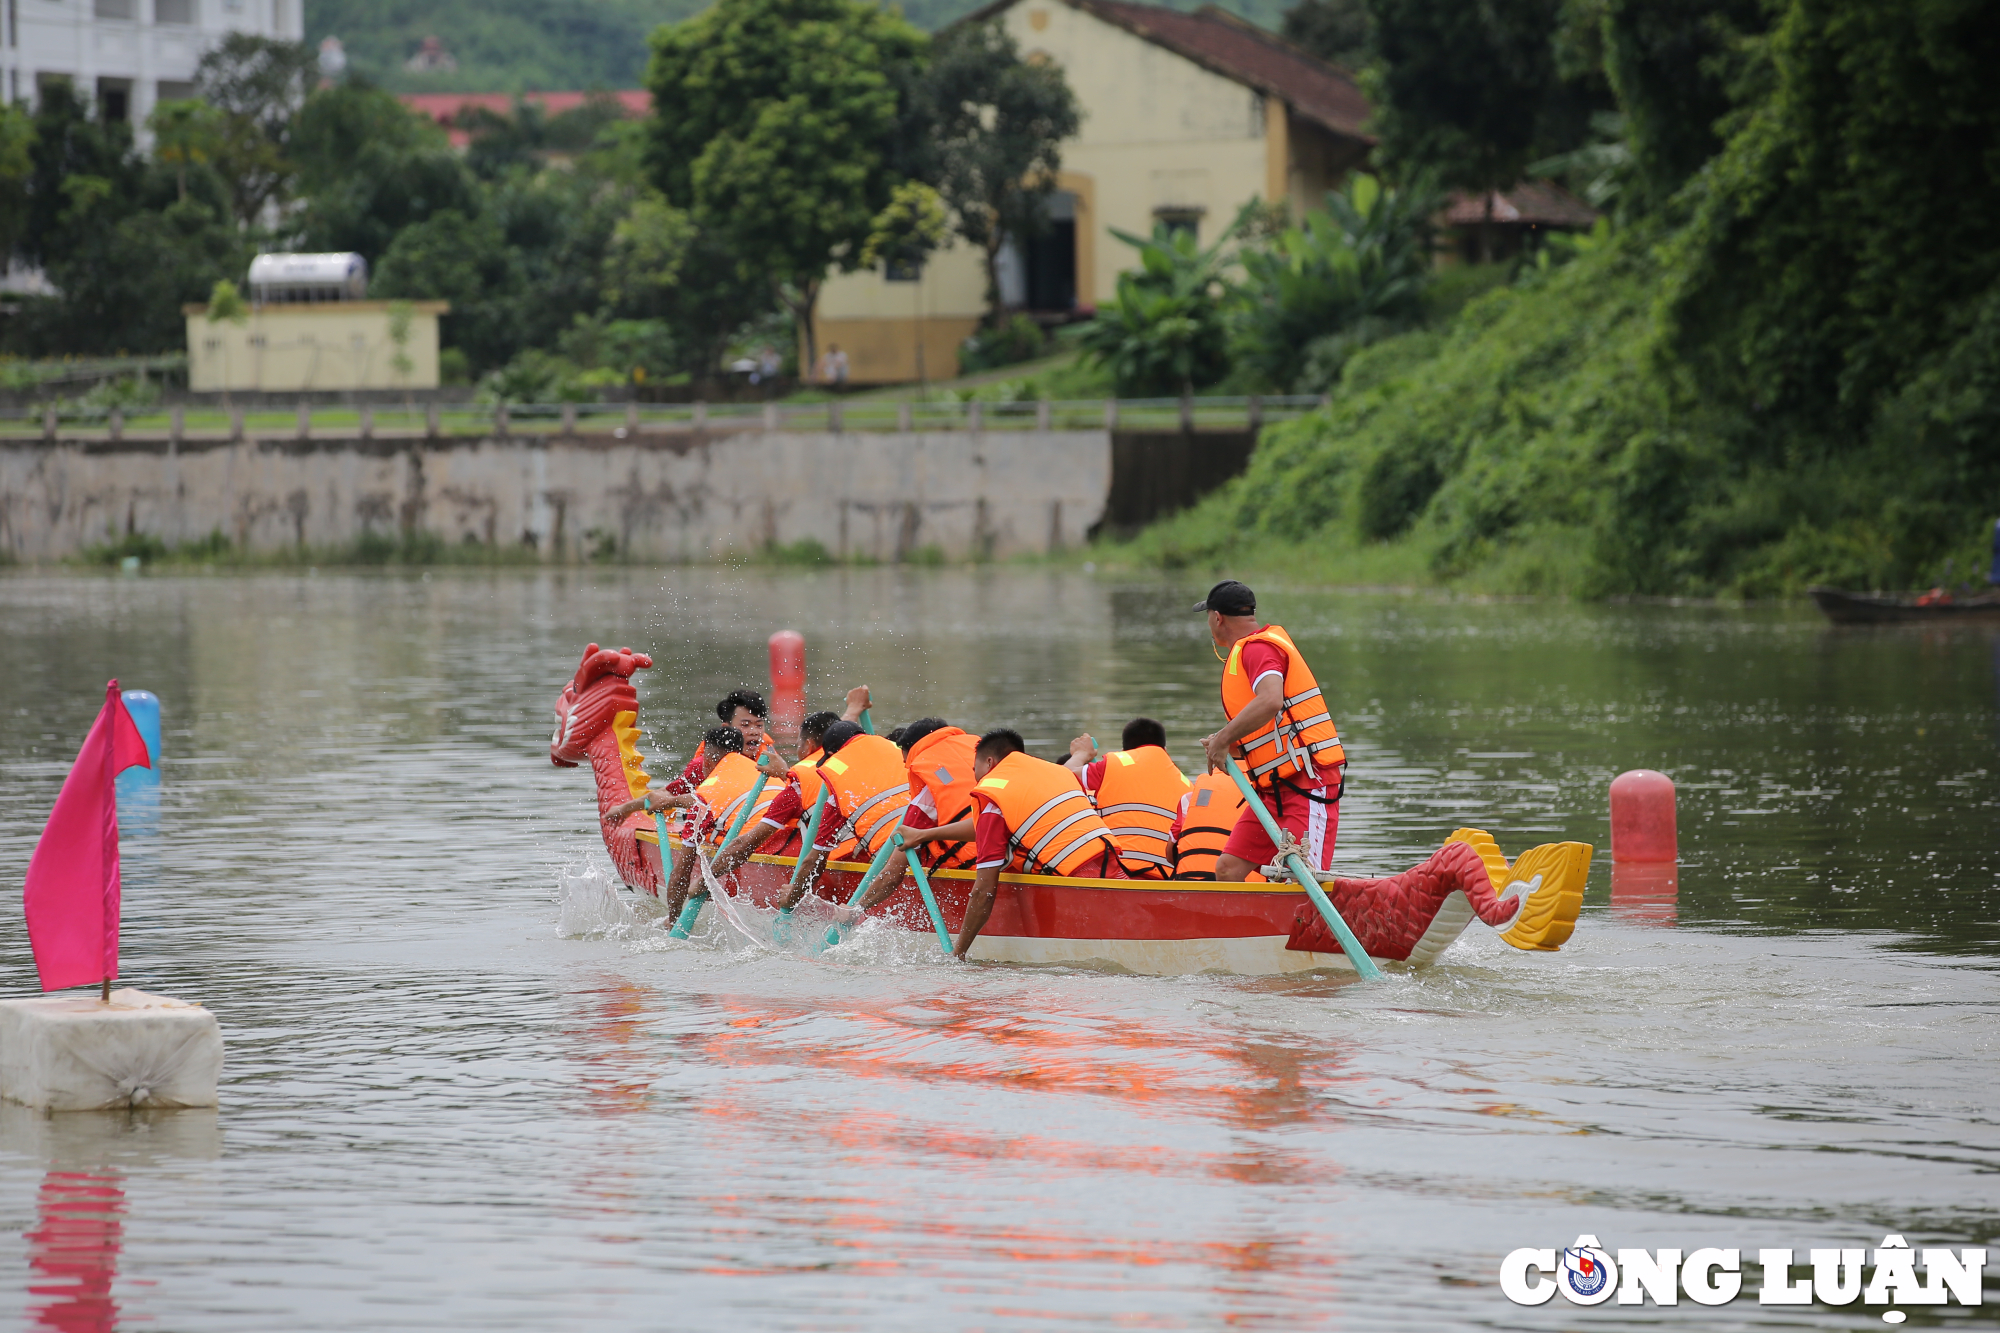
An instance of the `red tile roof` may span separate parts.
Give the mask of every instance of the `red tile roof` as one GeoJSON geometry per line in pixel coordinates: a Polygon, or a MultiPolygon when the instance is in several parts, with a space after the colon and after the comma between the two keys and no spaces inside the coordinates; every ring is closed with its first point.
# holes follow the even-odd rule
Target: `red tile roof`
{"type": "MultiPolygon", "coordinates": [[[[446,127],[455,146],[464,147],[470,136],[456,128],[456,118],[463,109],[475,107],[506,117],[512,113],[517,95],[509,93],[422,93],[400,95],[398,100],[408,107],[446,127]]],[[[520,100],[536,103],[547,116],[554,117],[579,107],[592,98],[608,96],[618,101],[628,116],[644,116],[651,111],[651,94],[644,90],[620,90],[612,92],[530,92],[520,95],[520,100]]]]}
{"type": "MultiPolygon", "coordinates": [[[[1524,181],[1504,191],[1493,191],[1491,221],[1497,223],[1586,229],[1595,223],[1599,214],[1583,201],[1558,185],[1548,181],[1524,181]]],[[[1444,225],[1457,226],[1481,224],[1486,221],[1486,194],[1457,193],[1452,195],[1440,219],[1444,225]]]]}
{"type": "MultiPolygon", "coordinates": [[[[1338,135],[1372,145],[1375,139],[1365,129],[1372,108],[1351,75],[1310,55],[1274,34],[1210,4],[1192,13],[1124,0],[1061,0],[1066,4],[1172,51],[1220,75],[1286,102],[1297,114],[1338,135]]],[[[996,0],[959,21],[982,21],[1006,11],[1021,0],[996,0]]]]}

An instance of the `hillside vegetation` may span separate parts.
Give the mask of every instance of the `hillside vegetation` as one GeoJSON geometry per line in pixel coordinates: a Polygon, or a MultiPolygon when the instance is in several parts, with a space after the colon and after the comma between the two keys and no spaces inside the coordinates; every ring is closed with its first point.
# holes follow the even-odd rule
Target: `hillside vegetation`
{"type": "MultiPolygon", "coordinates": [[[[1318,560],[1322,567],[1516,591],[1773,594],[1820,582],[1883,588],[1973,577],[2000,501],[2000,253],[1988,235],[2000,193],[2000,105],[1983,83],[2000,50],[2000,32],[1976,5],[1880,6],[1861,0],[1789,0],[1765,35],[1740,39],[1722,147],[1676,183],[1659,141],[1635,135],[1635,192],[1652,180],[1658,202],[1580,245],[1567,264],[1558,250],[1443,324],[1378,342],[1348,360],[1327,411],[1270,432],[1245,475],[1200,506],[1145,533],[1129,553],[1165,565],[1239,566],[1318,560]]],[[[1629,124],[1665,123],[1637,77],[1620,83],[1629,124]]]]}
{"type": "MultiPolygon", "coordinates": [[[[660,24],[680,22],[708,8],[711,0],[402,0],[310,0],[305,15],[307,44],[315,46],[329,34],[342,40],[352,69],[381,86],[396,92],[574,90],[640,87],[648,58],[647,36],[660,24]],[[404,65],[426,36],[435,35],[458,63],[455,72],[411,72],[404,65]]],[[[979,0],[907,0],[898,7],[917,27],[934,31],[976,8],[979,0]]],[[[1283,6],[1275,0],[1234,0],[1221,6],[1274,29],[1282,20],[1283,6]]],[[[1176,0],[1167,7],[1192,10],[1203,0],[1176,0]]]]}

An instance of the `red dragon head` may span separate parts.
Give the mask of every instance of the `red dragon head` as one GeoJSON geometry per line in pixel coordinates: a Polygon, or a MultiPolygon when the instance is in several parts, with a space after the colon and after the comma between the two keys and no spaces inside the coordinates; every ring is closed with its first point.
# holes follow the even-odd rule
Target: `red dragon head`
{"type": "Polygon", "coordinates": [[[587,757],[588,747],[612,722],[618,712],[637,712],[638,700],[630,678],[635,671],[653,666],[650,656],[624,648],[610,651],[592,642],[585,651],[573,679],[566,684],[554,707],[557,723],[550,745],[550,759],[555,766],[576,767],[587,757]]]}

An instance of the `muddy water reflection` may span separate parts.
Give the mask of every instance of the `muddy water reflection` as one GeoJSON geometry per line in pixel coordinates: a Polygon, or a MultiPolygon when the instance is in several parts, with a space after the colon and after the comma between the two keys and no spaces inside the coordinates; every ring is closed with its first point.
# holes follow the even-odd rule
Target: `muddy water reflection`
{"type": "MultiPolygon", "coordinates": [[[[602,867],[584,777],[546,765],[548,705],[585,641],[632,642],[661,660],[640,682],[656,751],[685,756],[714,696],[762,673],[762,638],[783,623],[808,632],[815,702],[866,679],[886,720],[935,711],[967,725],[1018,724],[1042,753],[1150,712],[1185,763],[1214,717],[1214,671],[1182,587],[1115,587],[1044,571],[746,575],[680,571],[362,578],[0,579],[0,860],[17,878],[105,675],[161,694],[169,735],[158,817],[126,828],[127,974],[215,1007],[230,1039],[222,1115],[155,1123],[0,1116],[0,1307],[52,1328],[1047,1327],[1558,1326],[1563,1310],[1515,1311],[1491,1281],[1502,1252],[1594,1232],[1611,1245],[1869,1246],[1894,1229],[1919,1246],[1992,1237],[2000,828],[1993,642],[1979,632],[1837,634],[1795,611],[1481,605],[1266,592],[1267,610],[1310,647],[1356,760],[1340,859],[1365,873],[1406,865],[1460,822],[1489,826],[1509,851],[1557,837],[1603,842],[1603,787],[1642,762],[1680,779],[1684,863],[1674,881],[1595,870],[1583,925],[1561,955],[1524,956],[1475,933],[1429,972],[1363,988],[1328,979],[1136,978],[1068,970],[956,969],[876,935],[819,958],[770,953],[715,928],[681,945],[621,907],[583,938],[557,937],[557,876],[602,867]]],[[[1727,1312],[1738,1323],[1879,1327],[1877,1312],[1759,1307],[1746,1298],[1727,1312]]],[[[10,992],[33,984],[17,918],[0,928],[10,992]]],[[[1608,1305],[1587,1318],[1608,1329],[1658,1318],[1608,1305]]]]}

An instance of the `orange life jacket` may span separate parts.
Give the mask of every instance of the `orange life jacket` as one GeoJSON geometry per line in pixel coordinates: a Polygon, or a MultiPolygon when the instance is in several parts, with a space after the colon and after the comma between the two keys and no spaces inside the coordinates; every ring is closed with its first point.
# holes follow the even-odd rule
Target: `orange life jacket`
{"type": "Polygon", "coordinates": [[[1003,757],[972,790],[973,800],[997,810],[1009,831],[1010,866],[1031,874],[1071,875],[1118,845],[1114,835],[1097,813],[1071,770],[1019,752],[1003,757]]]}
{"type": "MultiPolygon", "coordinates": [[[[770,733],[765,733],[758,752],[745,756],[754,762],[773,750],[774,743],[770,733]]],[[[691,758],[691,762],[703,761],[705,757],[705,741],[698,743],[697,749],[691,758]]]]}
{"type": "MultiPolygon", "coordinates": [[[[937,827],[957,822],[972,816],[973,762],[977,739],[957,727],[945,727],[929,733],[913,746],[906,760],[912,799],[927,790],[931,794],[937,827]]],[[[969,838],[957,843],[930,843],[921,850],[928,869],[967,867],[976,861],[974,841],[969,838]]]]}
{"type": "Polygon", "coordinates": [[[1193,779],[1180,808],[1181,831],[1174,845],[1172,877],[1176,879],[1213,881],[1219,856],[1244,807],[1244,799],[1232,779],[1222,773],[1210,773],[1193,779]]]}
{"type": "Polygon", "coordinates": [[[1171,865],[1171,828],[1181,796],[1189,790],[1189,782],[1162,747],[1149,745],[1105,755],[1103,776],[1094,798],[1099,815],[1115,836],[1128,874],[1161,878],[1171,865]]]}
{"type": "Polygon", "coordinates": [[[1226,715],[1233,720],[1254,698],[1253,684],[1242,665],[1243,647],[1252,642],[1267,642],[1286,652],[1287,664],[1283,685],[1283,705],[1277,717],[1240,742],[1246,754],[1248,775],[1256,786],[1267,791],[1275,789],[1278,781],[1314,781],[1337,776],[1337,767],[1345,762],[1344,750],[1318,684],[1303,657],[1280,626],[1269,625],[1237,642],[1230,650],[1221,680],[1221,700],[1226,715]]]}
{"type": "MultiPolygon", "coordinates": [[[[828,859],[870,860],[901,821],[901,814],[911,799],[901,750],[885,737],[863,734],[851,738],[836,754],[819,760],[818,775],[832,790],[829,806],[837,802],[847,840],[828,859]]],[[[830,809],[823,818],[835,817],[830,809]]]]}
{"type": "MultiPolygon", "coordinates": [[[[725,755],[706,779],[696,787],[696,795],[716,814],[717,824],[714,837],[723,838],[743,807],[760,774],[754,762],[737,753],[725,755]]],[[[767,780],[750,815],[744,821],[744,828],[750,827],[783,789],[783,783],[767,780]]]]}

